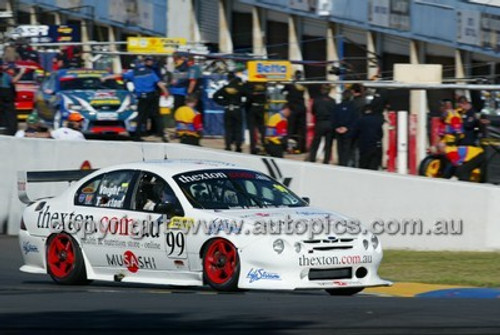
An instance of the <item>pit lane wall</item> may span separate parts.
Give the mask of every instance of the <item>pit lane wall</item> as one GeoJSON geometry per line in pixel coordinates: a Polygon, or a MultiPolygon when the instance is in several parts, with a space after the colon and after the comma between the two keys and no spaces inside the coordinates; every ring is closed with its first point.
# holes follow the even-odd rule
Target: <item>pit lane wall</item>
{"type": "MultiPolygon", "coordinates": [[[[289,185],[296,194],[310,197],[312,206],[335,211],[360,219],[364,223],[370,224],[376,220],[387,222],[395,219],[400,222],[407,219],[421,220],[425,229],[422,235],[384,233],[379,235],[385,248],[424,250],[500,250],[500,188],[492,185],[480,185],[455,181],[439,180],[333,166],[227,152],[213,149],[188,146],[179,144],[91,141],[81,143],[40,139],[22,139],[0,136],[0,151],[3,156],[0,162],[0,230],[12,235],[17,234],[23,205],[17,198],[17,170],[79,169],[84,161],[89,161],[93,169],[121,163],[153,159],[203,159],[223,161],[262,171],[289,185]],[[438,220],[455,221],[461,220],[463,224],[462,234],[453,235],[425,234],[438,220]]],[[[30,184],[28,190],[30,197],[35,198],[48,195],[55,195],[66,187],[66,183],[30,184]]]]}

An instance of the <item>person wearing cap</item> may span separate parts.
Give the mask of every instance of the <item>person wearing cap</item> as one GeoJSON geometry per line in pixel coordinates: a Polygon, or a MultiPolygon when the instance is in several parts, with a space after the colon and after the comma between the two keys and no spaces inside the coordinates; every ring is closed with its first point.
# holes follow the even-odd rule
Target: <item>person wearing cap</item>
{"type": "Polygon", "coordinates": [[[359,164],[359,168],[365,169],[378,170],[382,163],[382,146],[384,117],[383,112],[387,104],[385,98],[376,93],[376,95],[370,104],[366,105],[363,116],[355,122],[351,136],[358,146],[360,155],[359,164]]]}
{"type": "Polygon", "coordinates": [[[66,127],[62,127],[52,131],[51,134],[52,138],[60,140],[85,141],[85,138],[81,131],[82,126],[84,119],[82,115],[78,112],[74,112],[69,115],[67,119],[67,123],[66,127]]]}
{"type": "Polygon", "coordinates": [[[29,114],[26,120],[26,128],[23,130],[18,130],[15,135],[15,137],[24,138],[51,138],[51,134],[46,127],[42,127],[39,116],[36,112],[32,112],[34,113],[29,114]]]}
{"type": "MultiPolygon", "coordinates": [[[[140,64],[122,75],[123,79],[133,82],[136,97],[137,95],[138,103],[137,111],[138,113],[136,130],[134,136],[135,141],[139,141],[143,133],[147,126],[147,121],[149,117],[155,115],[158,109],[158,97],[157,88],[161,89],[162,95],[168,96],[167,88],[154,71],[143,64],[140,64]]],[[[101,77],[102,82],[110,79],[117,79],[120,75],[113,74],[101,77]]],[[[164,142],[168,141],[163,133],[163,129],[156,129],[164,142]]]]}
{"type": "Polygon", "coordinates": [[[4,120],[7,130],[6,135],[14,135],[17,131],[18,126],[15,105],[15,98],[16,96],[15,85],[21,78],[25,72],[26,68],[21,68],[18,74],[14,76],[12,76],[5,70],[4,65],[2,60],[0,60],[0,113],[4,114],[0,117],[4,120]]]}
{"type": "Polygon", "coordinates": [[[311,146],[308,160],[315,163],[318,149],[322,138],[325,138],[325,151],[323,163],[325,164],[329,164],[331,158],[331,154],[334,136],[333,121],[333,115],[336,104],[335,100],[328,95],[331,89],[330,85],[322,85],[320,95],[314,99],[312,110],[312,113],[315,117],[314,137],[311,146]]]}

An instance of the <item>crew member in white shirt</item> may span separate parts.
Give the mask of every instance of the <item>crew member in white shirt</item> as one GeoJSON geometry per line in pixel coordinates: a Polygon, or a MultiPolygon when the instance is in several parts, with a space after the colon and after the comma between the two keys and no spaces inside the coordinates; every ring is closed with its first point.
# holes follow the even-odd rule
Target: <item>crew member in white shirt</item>
{"type": "Polygon", "coordinates": [[[67,123],[67,127],[62,127],[52,131],[51,134],[52,138],[60,140],[85,141],[85,138],[81,131],[82,125],[84,118],[80,113],[74,112],[68,116],[67,123]]]}

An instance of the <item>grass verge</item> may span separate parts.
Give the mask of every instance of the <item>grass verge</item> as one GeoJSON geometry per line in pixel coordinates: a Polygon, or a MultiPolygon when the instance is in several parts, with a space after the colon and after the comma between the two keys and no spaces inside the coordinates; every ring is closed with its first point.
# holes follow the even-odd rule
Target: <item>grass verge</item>
{"type": "Polygon", "coordinates": [[[384,257],[381,265],[379,269],[379,274],[382,278],[391,280],[397,282],[414,282],[440,284],[460,285],[484,287],[500,287],[500,252],[450,252],[418,251],[396,250],[384,250],[384,257]]]}

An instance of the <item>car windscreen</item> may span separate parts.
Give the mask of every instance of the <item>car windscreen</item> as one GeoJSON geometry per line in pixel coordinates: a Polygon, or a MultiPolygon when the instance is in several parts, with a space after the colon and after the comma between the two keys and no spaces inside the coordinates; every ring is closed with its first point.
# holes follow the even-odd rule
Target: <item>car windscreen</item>
{"type": "Polygon", "coordinates": [[[124,89],[124,85],[120,81],[114,80],[107,80],[106,82],[102,82],[98,77],[77,77],[79,78],[71,77],[64,77],[60,79],[60,90],[87,90],[110,89],[124,89]]]}
{"type": "Polygon", "coordinates": [[[201,170],[178,174],[173,177],[174,179],[194,208],[205,209],[259,208],[262,207],[301,207],[308,206],[307,203],[296,195],[285,186],[265,175],[254,171],[231,169],[225,170],[201,170]]]}

